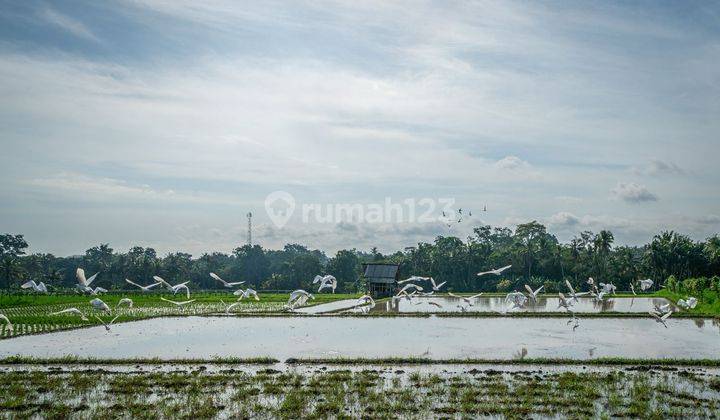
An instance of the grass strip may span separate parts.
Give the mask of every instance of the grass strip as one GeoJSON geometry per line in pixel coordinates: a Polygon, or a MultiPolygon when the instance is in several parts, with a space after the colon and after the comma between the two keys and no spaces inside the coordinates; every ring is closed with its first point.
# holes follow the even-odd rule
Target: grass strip
{"type": "Polygon", "coordinates": [[[53,365],[57,364],[78,365],[168,365],[176,364],[181,365],[206,364],[242,364],[267,365],[279,363],[279,360],[269,357],[262,357],[240,358],[233,357],[199,358],[181,358],[171,359],[149,358],[120,358],[116,359],[112,358],[105,359],[88,357],[71,356],[51,358],[45,358],[26,356],[11,356],[4,358],[0,358],[0,365],[53,365]]]}
{"type": "Polygon", "coordinates": [[[286,360],[285,364],[338,365],[425,365],[458,364],[501,365],[581,365],[604,366],[687,366],[720,367],[720,359],[675,359],[671,358],[655,359],[644,359],[613,357],[589,359],[551,358],[496,359],[480,359],[476,358],[460,359],[436,359],[409,357],[410,358],[392,357],[390,358],[291,358],[286,360]]]}

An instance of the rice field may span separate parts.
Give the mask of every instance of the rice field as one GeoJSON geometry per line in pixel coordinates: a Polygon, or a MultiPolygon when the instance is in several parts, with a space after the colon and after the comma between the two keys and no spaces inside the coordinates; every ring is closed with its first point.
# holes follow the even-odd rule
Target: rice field
{"type": "MultiPolygon", "coordinates": [[[[67,295],[0,295],[0,314],[6,315],[13,324],[12,330],[4,324],[0,324],[0,339],[8,338],[31,334],[38,334],[102,324],[95,315],[108,322],[119,314],[116,323],[159,317],[180,316],[194,316],[225,313],[225,306],[221,301],[227,304],[235,302],[237,298],[229,293],[207,293],[190,296],[197,301],[185,306],[179,306],[160,300],[161,296],[167,299],[179,301],[186,300],[185,296],[179,296],[152,294],[112,294],[97,296],[112,308],[111,314],[101,312],[93,309],[89,303],[95,296],[67,295]],[[80,310],[87,320],[76,314],[50,314],[74,307],[80,310]],[[119,300],[125,297],[130,298],[135,302],[132,308],[123,305],[118,307],[119,300]]],[[[288,294],[262,294],[260,301],[244,300],[232,309],[231,314],[257,314],[280,313],[288,298],[288,294]]],[[[320,304],[354,297],[354,295],[336,295],[320,294],[310,304],[320,304]]]]}
{"type": "Polygon", "coordinates": [[[0,371],[0,417],[80,418],[318,418],[403,418],[407,419],[489,417],[516,418],[553,418],[558,417],[591,418],[629,417],[638,418],[703,418],[716,416],[720,407],[720,380],[716,371],[688,368],[626,367],[622,369],[584,368],[569,369],[537,366],[521,366],[462,367],[455,369],[428,369],[402,365],[386,367],[314,366],[306,368],[278,370],[273,367],[221,366],[209,364],[182,364],[153,369],[134,367],[120,370],[110,367],[89,365],[76,368],[51,367],[39,369],[23,367],[0,371]]]}

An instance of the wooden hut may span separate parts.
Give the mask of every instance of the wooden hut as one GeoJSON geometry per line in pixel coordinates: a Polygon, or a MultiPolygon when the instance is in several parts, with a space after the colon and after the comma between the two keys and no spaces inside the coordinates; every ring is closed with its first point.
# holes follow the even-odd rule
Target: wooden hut
{"type": "Polygon", "coordinates": [[[363,276],[365,280],[369,294],[374,297],[385,297],[394,294],[398,284],[399,268],[399,264],[378,263],[363,264],[363,276]]]}

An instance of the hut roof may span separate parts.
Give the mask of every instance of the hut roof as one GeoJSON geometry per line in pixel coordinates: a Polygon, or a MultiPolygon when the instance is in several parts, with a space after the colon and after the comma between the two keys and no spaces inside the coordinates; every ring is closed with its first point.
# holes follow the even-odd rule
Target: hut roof
{"type": "Polygon", "coordinates": [[[378,264],[365,264],[364,269],[364,276],[367,281],[377,283],[392,283],[396,282],[399,268],[399,264],[376,263],[378,264]]]}

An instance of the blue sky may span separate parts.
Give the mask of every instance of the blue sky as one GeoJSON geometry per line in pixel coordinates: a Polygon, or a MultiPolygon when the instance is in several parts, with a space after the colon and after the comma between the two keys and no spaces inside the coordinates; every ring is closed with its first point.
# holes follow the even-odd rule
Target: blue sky
{"type": "Polygon", "coordinates": [[[479,223],[511,226],[534,219],[543,222],[564,241],[583,230],[612,229],[619,243],[640,244],[662,229],[676,229],[700,240],[719,231],[720,215],[716,158],[720,153],[720,4],[716,2],[265,2],[136,0],[99,2],[0,1],[0,158],[0,232],[24,233],[35,251],[74,254],[103,241],[121,250],[135,244],[156,247],[160,252],[228,250],[245,241],[245,212],[255,212],[255,241],[271,248],[293,241],[331,251],[344,248],[395,250],[448,233],[464,237],[479,223]],[[271,224],[264,210],[265,196],[278,189],[291,193],[299,203],[382,203],[384,199],[455,198],[456,206],[476,210],[473,216],[449,231],[441,222],[305,224],[296,216],[281,230],[271,224]]]}

